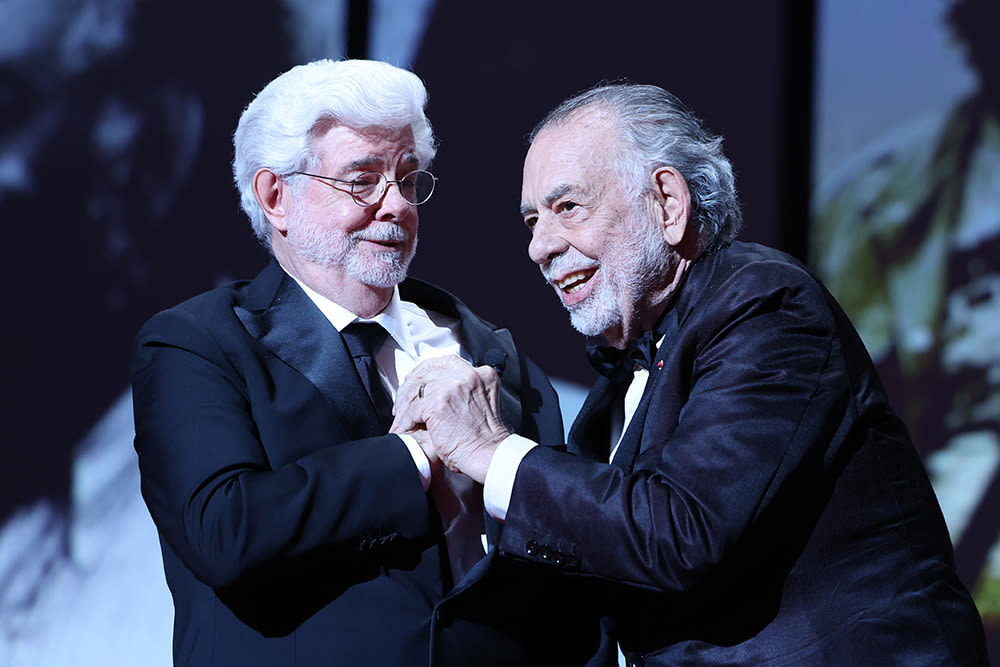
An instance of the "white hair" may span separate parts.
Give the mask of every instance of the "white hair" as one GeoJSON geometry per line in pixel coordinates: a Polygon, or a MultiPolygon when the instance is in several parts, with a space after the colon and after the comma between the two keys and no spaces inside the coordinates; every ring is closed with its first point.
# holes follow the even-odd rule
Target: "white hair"
{"type": "Polygon", "coordinates": [[[363,60],[320,60],[294,67],[269,83],[248,105],[242,114],[234,138],[235,157],[233,163],[234,180],[240,193],[242,207],[249,217],[256,236],[266,247],[270,247],[270,225],[254,195],[252,178],[259,169],[268,168],[280,176],[313,169],[319,159],[313,151],[313,142],[333,126],[345,126],[358,130],[370,128],[398,129],[410,126],[415,142],[415,152],[421,168],[428,167],[436,152],[436,143],[431,126],[424,112],[427,100],[427,92],[421,80],[413,73],[383,62],[363,60]]]}

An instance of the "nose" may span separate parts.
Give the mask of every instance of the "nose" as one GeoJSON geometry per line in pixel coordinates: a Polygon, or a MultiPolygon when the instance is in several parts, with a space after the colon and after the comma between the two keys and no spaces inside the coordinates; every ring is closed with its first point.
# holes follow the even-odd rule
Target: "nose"
{"type": "Polygon", "coordinates": [[[568,244],[561,234],[561,226],[544,215],[540,215],[534,226],[528,249],[529,257],[537,264],[544,265],[568,249],[568,244]]]}
{"type": "Polygon", "coordinates": [[[411,214],[414,207],[404,199],[400,191],[398,183],[391,182],[386,184],[386,189],[378,203],[377,218],[381,220],[398,220],[411,214]]]}

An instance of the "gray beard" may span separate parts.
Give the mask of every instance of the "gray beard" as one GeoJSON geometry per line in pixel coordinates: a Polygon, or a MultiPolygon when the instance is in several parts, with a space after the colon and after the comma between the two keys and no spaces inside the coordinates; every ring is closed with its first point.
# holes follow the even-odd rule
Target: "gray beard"
{"type": "MultiPolygon", "coordinates": [[[[380,288],[393,287],[405,279],[416,250],[418,237],[414,238],[409,252],[383,252],[373,256],[364,256],[357,250],[366,235],[372,237],[371,230],[359,230],[351,233],[346,237],[330,237],[317,227],[300,219],[289,227],[287,238],[289,244],[300,258],[325,267],[340,266],[347,276],[363,284],[380,288]]],[[[406,241],[406,233],[398,226],[382,228],[386,231],[374,236],[385,241],[406,241]]]]}
{"type": "Polygon", "coordinates": [[[359,282],[374,287],[392,287],[400,283],[406,278],[409,266],[415,254],[418,238],[414,238],[413,246],[407,255],[401,252],[381,253],[374,257],[362,257],[356,250],[357,241],[353,241],[343,265],[346,274],[359,282]]]}
{"type": "Polygon", "coordinates": [[[587,336],[597,336],[610,329],[623,321],[624,317],[613,289],[605,276],[598,291],[582,302],[566,307],[569,312],[571,325],[578,331],[587,336]]]}
{"type": "Polygon", "coordinates": [[[601,285],[584,301],[567,307],[571,324],[576,330],[587,336],[596,336],[625,324],[621,295],[627,295],[634,315],[640,313],[648,294],[670,280],[677,263],[677,254],[666,245],[654,224],[646,219],[638,217],[629,236],[631,242],[622,248],[623,258],[613,258],[620,261],[607,261],[601,264],[601,285]]]}

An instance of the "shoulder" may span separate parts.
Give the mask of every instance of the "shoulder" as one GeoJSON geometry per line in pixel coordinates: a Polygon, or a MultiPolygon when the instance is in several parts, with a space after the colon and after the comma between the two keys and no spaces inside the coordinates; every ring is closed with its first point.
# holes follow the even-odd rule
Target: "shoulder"
{"type": "Polygon", "coordinates": [[[134,348],[136,352],[143,349],[166,345],[195,350],[218,346],[215,340],[233,326],[240,326],[235,310],[243,301],[243,297],[248,281],[240,281],[218,287],[188,299],[170,308],[157,313],[144,323],[137,335],[134,348]]]}
{"type": "Polygon", "coordinates": [[[702,303],[707,299],[717,298],[720,292],[735,296],[742,292],[749,296],[757,292],[794,287],[816,291],[818,296],[822,291],[821,283],[814,273],[799,260],[777,249],[753,243],[734,242],[731,246],[721,249],[702,258],[691,268],[691,275],[682,290],[689,291],[688,298],[702,303]]]}
{"type": "Polygon", "coordinates": [[[832,327],[834,316],[833,300],[819,279],[800,261],[778,250],[757,244],[738,242],[700,259],[691,269],[679,295],[677,305],[680,325],[714,328],[726,328],[736,321],[743,321],[758,315],[783,313],[823,323],[824,328],[832,327]]]}

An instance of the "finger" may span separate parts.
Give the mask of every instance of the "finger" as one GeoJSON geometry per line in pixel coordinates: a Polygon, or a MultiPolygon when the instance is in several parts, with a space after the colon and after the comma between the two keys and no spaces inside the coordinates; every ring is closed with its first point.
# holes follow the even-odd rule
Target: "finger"
{"type": "Polygon", "coordinates": [[[418,397],[422,392],[421,388],[426,384],[418,379],[408,379],[401,384],[397,390],[393,408],[393,414],[411,405],[418,397]]]}
{"type": "Polygon", "coordinates": [[[444,391],[453,386],[464,382],[468,384],[470,379],[474,378],[475,368],[470,363],[455,355],[450,355],[442,357],[434,358],[422,362],[406,375],[397,393],[397,403],[425,398],[433,385],[437,391],[444,391]]]}
{"type": "Polygon", "coordinates": [[[475,367],[475,371],[479,376],[487,387],[492,386],[499,386],[500,376],[493,366],[484,365],[482,366],[475,367]]]}
{"type": "Polygon", "coordinates": [[[389,433],[394,434],[404,433],[412,429],[415,425],[409,415],[405,411],[395,415],[392,425],[390,426],[389,433]]]}
{"type": "Polygon", "coordinates": [[[487,395],[492,403],[494,403],[500,387],[500,377],[496,370],[490,366],[478,366],[475,370],[480,380],[484,385],[487,395]]]}
{"type": "Polygon", "coordinates": [[[394,420],[390,430],[391,433],[396,433],[418,427],[422,427],[424,423],[424,417],[422,411],[422,406],[417,405],[414,401],[400,401],[401,394],[397,393],[397,400],[393,407],[394,420]]]}

